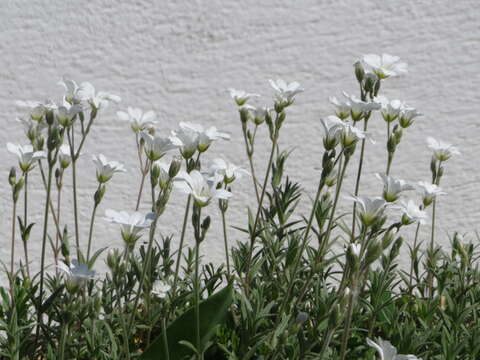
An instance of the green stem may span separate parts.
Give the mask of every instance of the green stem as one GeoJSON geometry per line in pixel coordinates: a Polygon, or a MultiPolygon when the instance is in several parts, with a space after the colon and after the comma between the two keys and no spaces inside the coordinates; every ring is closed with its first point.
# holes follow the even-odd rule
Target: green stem
{"type": "Polygon", "coordinates": [[[15,244],[16,224],[16,214],[17,202],[14,198],[12,216],[11,238],[11,256],[10,267],[10,271],[12,278],[12,282],[11,287],[13,290],[14,276],[14,268],[15,248],[15,244]]]}
{"type": "Polygon", "coordinates": [[[162,337],[164,345],[165,353],[164,351],[165,360],[170,360],[168,344],[168,339],[167,335],[166,322],[165,317],[163,317],[161,322],[162,332],[162,337]]]}
{"type": "MultiPolygon", "coordinates": [[[[272,145],[268,163],[266,172],[263,184],[261,190],[262,190],[257,209],[254,225],[252,230],[246,268],[245,273],[246,279],[245,283],[248,294],[248,288],[250,280],[250,271],[253,253],[256,236],[256,232],[262,208],[263,201],[265,196],[267,185],[269,178],[273,160],[274,155],[279,135],[278,130],[275,130],[275,133],[273,137],[272,145]]],[[[277,119],[279,115],[277,112],[277,119]]]]}
{"type": "MultiPolygon", "coordinates": [[[[360,184],[361,175],[363,167],[365,148],[366,139],[364,138],[361,142],[361,149],[359,163],[356,180],[354,196],[358,196],[360,184]]],[[[356,204],[354,201],[353,208],[352,222],[351,235],[351,241],[353,242],[355,238],[356,211],[356,204]]],[[[369,114],[364,120],[364,124],[363,131],[366,132],[368,127],[369,114]]]]}
{"type": "MultiPolygon", "coordinates": [[[[61,207],[61,195],[63,176],[63,169],[61,169],[60,174],[59,181],[57,185],[57,221],[60,221],[61,207]]],[[[56,235],[56,239],[54,253],[54,260],[56,265],[58,265],[58,253],[60,237],[59,236],[59,232],[57,231],[56,235]]],[[[58,269],[56,266],[56,272],[58,275],[58,269]]],[[[54,212],[53,209],[52,212],[54,212]]]]}
{"type": "MultiPolygon", "coordinates": [[[[432,260],[434,259],[435,228],[436,212],[436,199],[434,199],[432,205],[432,218],[431,235],[429,247],[429,255],[432,260]]],[[[433,271],[431,268],[428,273],[428,279],[429,293],[430,297],[433,297],[433,271]]],[[[433,260],[430,265],[434,266],[433,260]]]]}
{"type": "Polygon", "coordinates": [[[311,284],[314,278],[314,274],[316,271],[316,265],[321,262],[323,252],[328,245],[336,209],[345,174],[350,158],[350,156],[345,156],[345,160],[343,163],[343,167],[339,168],[340,176],[336,188],[334,201],[330,215],[329,220],[325,234],[325,237],[320,245],[316,255],[314,264],[312,265],[308,279],[302,288],[299,293],[299,297],[295,300],[294,308],[296,308],[305,295],[311,284]]]}
{"type": "MultiPolygon", "coordinates": [[[[99,204],[100,203],[96,201],[98,200],[94,200],[95,202],[93,207],[90,221],[89,234],[88,240],[87,255],[87,264],[89,260],[90,259],[91,245],[92,240],[94,223],[96,211],[99,204]]],[[[99,192],[101,187],[101,183],[99,183],[96,192],[97,193],[99,192]]]]}
{"type": "Polygon", "coordinates": [[[46,198],[44,214],[44,219],[42,240],[41,259],[40,282],[40,292],[38,304],[39,305],[37,310],[38,314],[38,323],[36,333],[36,339],[35,343],[37,343],[40,328],[42,324],[42,313],[40,307],[43,301],[44,283],[45,254],[47,237],[48,223],[49,206],[51,191],[52,176],[53,170],[53,166],[50,161],[50,153],[48,157],[49,164],[47,181],[46,198]]]}
{"type": "Polygon", "coordinates": [[[344,332],[343,333],[341,346],[340,357],[341,360],[345,360],[348,341],[350,330],[353,312],[353,299],[354,301],[353,293],[349,293],[349,298],[347,310],[347,314],[344,332]]]}
{"type": "MultiPolygon", "coordinates": [[[[28,226],[27,220],[28,210],[28,172],[25,172],[24,175],[24,181],[25,179],[24,188],[24,226],[28,226]]],[[[30,278],[28,250],[27,240],[26,239],[23,243],[25,257],[27,276],[30,278]]]]}
{"type": "Polygon", "coordinates": [[[142,292],[146,274],[147,270],[150,266],[150,262],[155,232],[159,216],[158,216],[157,212],[155,218],[150,228],[148,246],[147,245],[146,259],[145,263],[143,267],[137,294],[136,294],[133,307],[132,312],[129,323],[128,329],[132,329],[133,324],[139,301],[142,292]]]}
{"type": "Polygon", "coordinates": [[[75,147],[74,138],[74,131],[73,126],[67,135],[69,143],[72,161],[71,163],[72,167],[72,187],[73,195],[74,215],[75,237],[76,246],[77,252],[77,258],[79,258],[80,251],[79,228],[78,210],[77,195],[76,170],[76,164],[77,158],[74,152],[74,145],[75,147]]]}
{"type": "Polygon", "coordinates": [[[335,332],[335,328],[328,328],[327,331],[324,342],[323,341],[322,347],[319,353],[318,358],[319,360],[323,360],[325,353],[328,347],[335,332]]]}
{"type": "Polygon", "coordinates": [[[417,257],[417,244],[420,226],[420,223],[418,223],[416,228],[412,251],[413,251],[411,260],[411,264],[409,276],[409,289],[410,295],[412,294],[413,290],[413,277],[414,265],[414,261],[417,257]]]}
{"type": "MultiPolygon", "coordinates": [[[[228,242],[227,235],[225,211],[221,208],[222,223],[224,240],[225,254],[226,259],[227,273],[228,279],[230,279],[231,275],[230,269],[229,252],[228,242]]],[[[223,200],[219,200],[220,203],[223,200]]]]}
{"type": "Polygon", "coordinates": [[[258,182],[255,174],[255,170],[254,168],[252,154],[253,156],[253,149],[250,149],[249,145],[248,144],[248,140],[246,132],[246,125],[242,125],[243,139],[244,137],[245,146],[247,155],[249,162],[252,178],[255,192],[257,201],[257,203],[260,203],[260,196],[258,190],[258,182]]]}
{"type": "Polygon", "coordinates": [[[195,249],[195,327],[196,341],[197,355],[197,359],[202,360],[203,358],[203,350],[201,349],[200,318],[200,292],[199,269],[199,254],[200,242],[197,242],[195,249]]]}
{"type": "Polygon", "coordinates": [[[66,342],[68,334],[68,324],[63,324],[61,334],[60,344],[59,357],[60,360],[65,360],[65,354],[66,342]]]}
{"type": "Polygon", "coordinates": [[[191,200],[191,195],[188,195],[187,202],[185,210],[184,217],[181,234],[179,247],[177,255],[175,271],[173,284],[172,289],[172,298],[175,296],[180,266],[181,258],[183,247],[186,230],[186,226],[188,219],[189,212],[191,200]]]}

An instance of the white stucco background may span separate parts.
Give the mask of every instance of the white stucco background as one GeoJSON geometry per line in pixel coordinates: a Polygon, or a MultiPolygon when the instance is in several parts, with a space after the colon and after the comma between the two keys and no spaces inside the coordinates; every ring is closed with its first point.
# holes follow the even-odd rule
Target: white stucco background
{"type": "MultiPolygon", "coordinates": [[[[442,187],[449,193],[439,203],[438,242],[448,245],[447,234],[455,229],[472,234],[478,227],[480,203],[479,167],[480,103],[480,12],[475,0],[441,1],[326,0],[322,1],[199,1],[115,1],[99,0],[79,1],[1,0],[0,5],[0,93],[1,125],[0,136],[0,259],[8,265],[11,216],[10,189],[7,182],[8,170],[17,160],[4,149],[7,141],[26,143],[21,126],[14,120],[23,113],[13,103],[18,99],[32,100],[61,99],[62,88],[56,83],[64,74],[80,82],[90,80],[99,90],[108,90],[122,97],[122,103],[102,112],[87,142],[83,157],[79,161],[79,190],[82,243],[85,247],[96,178],[90,155],[101,153],[112,159],[124,162],[129,173],[115,175],[99,209],[93,247],[122,247],[118,228],[102,219],[105,209],[134,210],[139,181],[133,135],[128,125],[116,119],[115,112],[131,105],[158,112],[158,133],[166,134],[182,120],[216,126],[232,134],[232,141],[215,143],[205,158],[220,156],[247,167],[237,112],[225,89],[233,87],[263,94],[260,103],[270,104],[272,92],[266,80],[279,77],[300,82],[306,90],[289,110],[281,141],[282,149],[293,148],[287,172],[296,181],[301,182],[305,193],[300,208],[304,214],[311,208],[308,198],[316,189],[322,150],[320,117],[332,114],[328,95],[340,95],[342,90],[357,93],[352,64],[363,53],[385,53],[397,55],[409,63],[409,75],[384,82],[383,94],[405,100],[426,115],[406,131],[395,159],[392,174],[410,181],[428,180],[430,155],[424,138],[429,135],[459,145],[463,155],[448,161],[442,187]]],[[[380,185],[373,175],[385,167],[384,139],[385,123],[377,116],[369,122],[377,144],[368,146],[362,192],[379,195],[380,185]]],[[[236,183],[228,215],[229,225],[245,225],[247,204],[254,204],[249,178],[236,183]]],[[[36,222],[30,243],[32,261],[38,265],[41,239],[42,186],[37,175],[31,188],[31,219],[36,222]]],[[[175,193],[159,228],[163,235],[173,233],[177,242],[186,196],[175,193]]],[[[210,236],[204,246],[205,261],[220,261],[223,257],[220,217],[214,217],[210,236]]],[[[256,163],[259,175],[264,170],[268,145],[264,128],[259,135],[256,163]]],[[[68,172],[65,187],[63,218],[72,224],[70,173],[68,172]]],[[[345,185],[345,194],[352,191],[354,174],[352,170],[345,185]]],[[[234,229],[229,229],[231,242],[242,239],[242,235],[234,229]]],[[[17,254],[21,254],[21,242],[17,236],[17,254]]]]}

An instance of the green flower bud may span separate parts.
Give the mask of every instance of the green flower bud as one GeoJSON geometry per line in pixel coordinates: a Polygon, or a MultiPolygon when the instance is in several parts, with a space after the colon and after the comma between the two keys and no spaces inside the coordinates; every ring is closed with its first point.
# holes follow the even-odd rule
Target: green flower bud
{"type": "Polygon", "coordinates": [[[14,186],[16,182],[16,171],[15,167],[11,167],[8,178],[9,184],[12,186],[14,186]]]}
{"type": "Polygon", "coordinates": [[[355,74],[357,81],[361,84],[363,80],[365,75],[365,71],[363,65],[361,61],[357,61],[354,65],[355,70],[355,74]]]}

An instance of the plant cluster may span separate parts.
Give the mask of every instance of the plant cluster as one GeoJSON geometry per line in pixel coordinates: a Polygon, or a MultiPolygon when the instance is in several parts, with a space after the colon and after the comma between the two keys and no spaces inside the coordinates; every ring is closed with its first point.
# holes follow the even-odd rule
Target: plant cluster
{"type": "Polygon", "coordinates": [[[62,102],[19,102],[28,115],[20,120],[25,127],[28,145],[6,144],[9,151],[18,157],[18,166],[11,169],[8,178],[12,195],[11,258],[5,269],[9,283],[0,289],[0,355],[6,359],[270,359],[418,359],[475,360],[480,358],[480,293],[477,245],[464,234],[453,233],[449,251],[438,245],[436,210],[444,193],[440,186],[449,160],[460,153],[456,147],[429,137],[431,179],[411,183],[393,176],[395,154],[421,114],[409,104],[381,96],[381,90],[393,78],[407,73],[407,65],[395,55],[365,55],[353,65],[359,91],[358,97],[344,92],[341,98],[330,97],[335,114],[320,119],[324,132],[319,144],[323,149],[318,186],[307,214],[301,214],[297,208],[303,195],[302,187],[287,176],[285,166],[290,153],[281,147],[281,134],[291,106],[303,91],[299,83],[269,80],[274,92],[272,107],[251,105],[259,95],[233,89],[228,90],[238,111],[249,171],[220,158],[208,163],[203,155],[218,141],[231,137],[217,128],[184,122],[168,134],[158,132],[155,112],[132,108],[116,113],[119,120],[129,123],[137,144],[139,192],[130,210],[107,209],[102,220],[117,224],[124,248],[94,250],[98,206],[106,198],[109,183],[126,170],[123,165],[100,154],[93,156],[98,189],[92,194],[88,238],[82,238],[78,219],[77,162],[90,134],[107,105],[121,101],[118,96],[96,90],[91,84],[65,79],[61,82],[65,90],[62,102]],[[386,154],[377,175],[383,185],[376,198],[362,195],[361,184],[365,155],[369,147],[383,145],[386,154]],[[256,205],[246,213],[246,226],[239,228],[228,226],[226,216],[231,201],[235,201],[235,185],[241,179],[251,182],[256,205]],[[211,218],[204,213],[205,207],[219,207],[226,260],[218,265],[200,256],[200,247],[208,246],[211,218]],[[173,190],[186,194],[183,223],[177,234],[163,234],[160,226],[173,190]],[[36,225],[29,219],[29,177],[33,170],[40,173],[45,194],[43,223],[36,225]],[[37,229],[41,235],[40,272],[32,273],[29,258],[30,234],[37,229]],[[63,182],[72,181],[73,230],[64,225],[68,214],[62,212],[63,182]],[[256,174],[255,144],[263,140],[271,145],[265,174],[256,174]],[[385,122],[385,139],[372,146],[368,126],[371,121],[385,122]],[[95,273],[96,262],[104,258],[109,270],[103,277],[95,273]],[[345,174],[355,174],[354,189],[344,189],[345,174]],[[186,247],[187,227],[192,227],[194,247],[186,247]],[[408,261],[397,264],[402,246],[409,253],[408,261]],[[352,205],[350,213],[340,213],[339,203],[352,205]],[[15,254],[15,243],[21,240],[24,254],[15,254]],[[258,128],[265,127],[268,138],[262,139],[258,128]],[[422,239],[422,226],[430,233],[429,239],[422,239]],[[230,245],[231,233],[242,240],[230,245]],[[140,212],[141,204],[148,204],[149,213],[140,212]]]}

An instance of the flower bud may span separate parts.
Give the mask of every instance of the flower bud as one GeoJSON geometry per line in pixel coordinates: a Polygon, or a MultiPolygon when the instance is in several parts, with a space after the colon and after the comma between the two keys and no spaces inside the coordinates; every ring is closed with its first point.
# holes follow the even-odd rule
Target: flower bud
{"type": "Polygon", "coordinates": [[[69,243],[67,227],[65,226],[63,233],[61,247],[61,252],[63,257],[67,259],[69,258],[70,254],[69,247],[69,243]]]}
{"type": "Polygon", "coordinates": [[[181,168],[181,158],[179,157],[174,157],[171,162],[170,164],[169,171],[169,177],[172,179],[178,174],[181,168]]]}
{"type": "Polygon", "coordinates": [[[355,73],[356,78],[359,83],[362,83],[363,80],[365,75],[365,71],[362,63],[360,62],[362,61],[358,61],[354,63],[355,73]]]}
{"type": "Polygon", "coordinates": [[[54,121],[54,112],[51,110],[47,110],[46,112],[45,110],[45,115],[46,121],[48,125],[53,125],[54,121]]]}
{"type": "Polygon", "coordinates": [[[403,134],[403,130],[396,125],[395,125],[393,131],[393,133],[395,140],[397,146],[400,142],[403,134]]]}
{"type": "Polygon", "coordinates": [[[19,179],[13,187],[13,197],[15,202],[18,200],[20,193],[24,185],[24,179],[23,177],[19,179]]]}
{"type": "Polygon", "coordinates": [[[248,122],[249,118],[249,111],[247,107],[241,107],[239,110],[240,115],[240,119],[242,123],[242,124],[246,124],[248,122]]]}
{"type": "Polygon", "coordinates": [[[395,241],[392,247],[389,255],[390,259],[391,260],[395,259],[399,254],[401,246],[402,246],[403,242],[403,239],[400,235],[395,241]]]}
{"type": "Polygon", "coordinates": [[[375,97],[378,95],[380,88],[381,84],[381,80],[379,79],[377,79],[374,86],[373,92],[375,97]]]}
{"type": "Polygon", "coordinates": [[[394,153],[396,149],[397,144],[396,139],[394,134],[391,134],[387,142],[387,149],[389,153],[394,153]]]}
{"type": "Polygon", "coordinates": [[[16,182],[16,171],[15,167],[11,167],[8,178],[9,184],[12,186],[14,186],[16,182]]]}
{"type": "Polygon", "coordinates": [[[101,185],[97,190],[94,195],[94,199],[95,205],[96,205],[100,204],[101,200],[102,200],[106,190],[106,186],[105,185],[101,185]]]}
{"type": "Polygon", "coordinates": [[[369,245],[367,249],[365,257],[365,261],[366,265],[370,265],[371,264],[379,258],[382,253],[382,247],[380,243],[376,241],[372,241],[369,245]]]}
{"type": "Polygon", "coordinates": [[[211,223],[211,219],[210,216],[207,216],[203,221],[201,225],[201,229],[205,232],[209,229],[211,223]]]}

